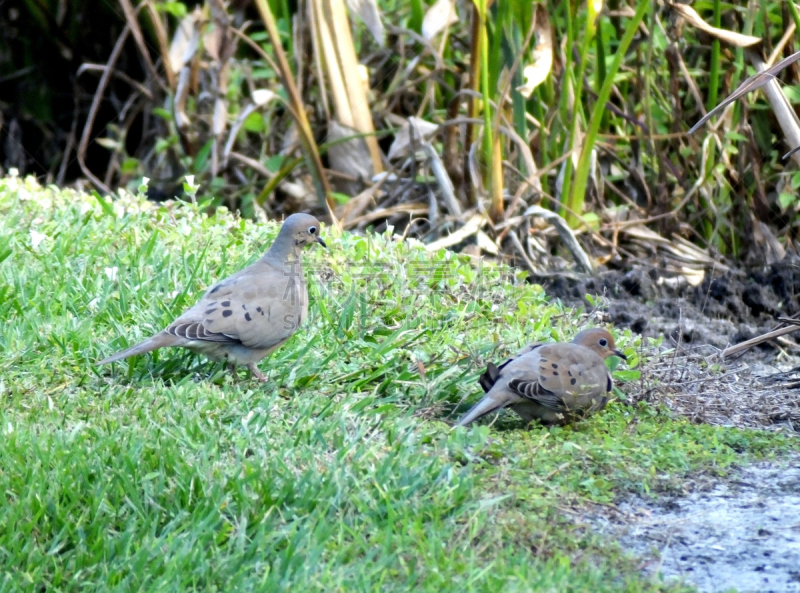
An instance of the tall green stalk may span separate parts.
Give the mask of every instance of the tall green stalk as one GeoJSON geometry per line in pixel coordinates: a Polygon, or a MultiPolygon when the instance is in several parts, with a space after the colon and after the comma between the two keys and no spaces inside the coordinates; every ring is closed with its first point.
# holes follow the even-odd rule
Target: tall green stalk
{"type": "MultiPolygon", "coordinates": [[[[578,128],[584,116],[582,98],[583,82],[588,64],[589,51],[594,37],[595,29],[592,17],[592,11],[589,11],[580,50],[580,55],[577,74],[572,81],[574,98],[572,114],[570,122],[568,143],[570,150],[574,150],[574,143],[577,137],[578,128]]],[[[562,197],[570,196],[571,166],[571,159],[567,160],[567,170],[564,176],[563,192],[562,197]]],[[[573,226],[578,220],[572,212],[581,212],[562,209],[561,215],[573,226]]]]}
{"type": "Polygon", "coordinates": [[[499,135],[492,125],[493,115],[490,100],[494,96],[491,92],[489,66],[489,49],[487,25],[488,0],[474,0],[479,19],[479,50],[481,93],[483,98],[483,118],[484,122],[483,135],[482,160],[484,164],[484,180],[489,192],[489,217],[496,222],[502,219],[503,213],[503,200],[502,155],[499,135]]]}
{"type": "MultiPolygon", "coordinates": [[[[614,79],[621,66],[623,60],[638,28],[652,3],[648,0],[639,0],[636,12],[628,22],[623,36],[616,50],[614,59],[608,70],[607,77],[598,93],[598,97],[593,109],[588,130],[583,144],[572,190],[567,205],[572,212],[578,213],[582,212],[591,161],[591,154],[594,148],[602,119],[614,84],[614,79]]],[[[572,224],[577,222],[573,217],[572,224]]]]}

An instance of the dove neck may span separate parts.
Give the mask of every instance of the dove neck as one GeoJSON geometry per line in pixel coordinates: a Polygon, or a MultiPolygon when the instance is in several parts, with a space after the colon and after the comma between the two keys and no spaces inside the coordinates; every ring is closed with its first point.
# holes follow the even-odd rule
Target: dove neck
{"type": "Polygon", "coordinates": [[[300,259],[301,248],[295,245],[290,236],[282,236],[282,230],[271,247],[264,256],[263,259],[267,260],[276,261],[282,264],[286,262],[296,261],[300,259]]]}

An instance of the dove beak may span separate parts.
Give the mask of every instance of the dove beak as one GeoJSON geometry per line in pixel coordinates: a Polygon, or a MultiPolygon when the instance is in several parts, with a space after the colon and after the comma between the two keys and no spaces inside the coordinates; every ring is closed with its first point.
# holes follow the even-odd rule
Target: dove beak
{"type": "Polygon", "coordinates": [[[316,242],[323,246],[327,251],[328,247],[322,238],[318,236],[316,239],[316,242]]]}
{"type": "Polygon", "coordinates": [[[625,361],[627,362],[627,360],[628,360],[626,356],[621,350],[617,349],[616,349],[612,351],[615,355],[621,358],[625,361]]]}

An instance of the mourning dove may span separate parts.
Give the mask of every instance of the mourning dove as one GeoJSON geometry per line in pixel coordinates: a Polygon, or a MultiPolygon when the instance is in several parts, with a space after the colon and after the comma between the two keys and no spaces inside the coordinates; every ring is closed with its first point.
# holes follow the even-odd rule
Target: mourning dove
{"type": "Polygon", "coordinates": [[[300,257],[305,246],[312,243],[318,243],[327,248],[319,234],[321,225],[316,218],[307,214],[293,214],[285,220],[276,239],[268,251],[260,260],[212,286],[196,304],[185,312],[164,330],[138,344],[102,360],[98,364],[103,365],[168,346],[183,347],[204,355],[213,360],[225,360],[232,372],[236,365],[246,365],[253,375],[263,381],[267,380],[256,364],[288,340],[307,316],[308,308],[307,290],[300,257]]]}
{"type": "Polygon", "coordinates": [[[564,424],[587,416],[604,408],[608,400],[607,394],[612,388],[612,380],[604,361],[609,357],[615,355],[627,360],[624,354],[617,348],[613,338],[608,331],[596,328],[582,331],[569,343],[532,343],[498,367],[490,363],[479,381],[487,395],[458,421],[458,426],[463,426],[490,412],[509,407],[526,421],[537,419],[546,424],[564,424]]]}

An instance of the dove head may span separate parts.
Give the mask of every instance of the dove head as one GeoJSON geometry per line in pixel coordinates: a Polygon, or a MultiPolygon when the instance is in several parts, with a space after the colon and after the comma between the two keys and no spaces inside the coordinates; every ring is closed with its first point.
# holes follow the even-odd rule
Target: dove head
{"type": "Polygon", "coordinates": [[[592,350],[604,359],[615,355],[627,361],[627,357],[617,347],[613,337],[609,332],[604,329],[598,328],[593,328],[582,331],[576,335],[572,342],[592,350]]]}
{"type": "Polygon", "coordinates": [[[327,245],[320,236],[320,222],[313,215],[302,213],[297,213],[290,216],[285,220],[275,241],[267,254],[268,257],[286,258],[294,254],[298,255],[307,244],[318,243],[327,249],[327,245]]]}

